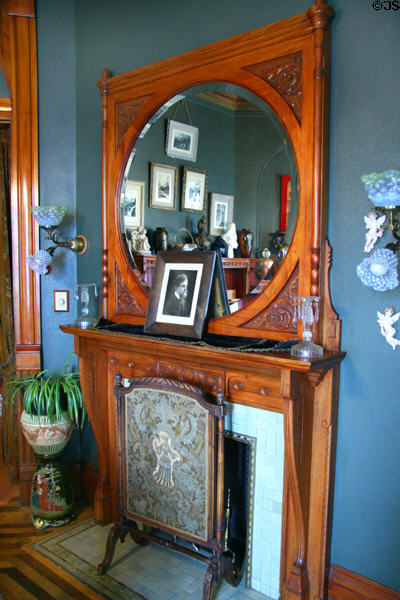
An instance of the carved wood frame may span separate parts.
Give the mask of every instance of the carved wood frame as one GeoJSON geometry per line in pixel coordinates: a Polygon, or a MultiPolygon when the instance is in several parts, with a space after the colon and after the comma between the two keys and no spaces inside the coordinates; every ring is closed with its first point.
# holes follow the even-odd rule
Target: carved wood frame
{"type": "Polygon", "coordinates": [[[296,336],[300,326],[294,322],[294,295],[319,295],[323,297],[322,315],[317,339],[330,349],[339,349],[338,338],[326,340],[325,316],[331,309],[328,290],[324,288],[326,266],[324,255],[324,242],[327,232],[327,143],[329,64],[329,23],[334,11],[322,0],[316,0],[315,4],[305,13],[163,61],[114,77],[105,70],[98,84],[102,94],[103,112],[103,316],[114,321],[143,324],[148,302],[148,294],[137,270],[132,270],[125,252],[119,228],[118,199],[122,176],[131,150],[139,133],[150,117],[165,101],[186,88],[201,83],[223,80],[246,88],[265,101],[280,119],[292,144],[297,164],[299,183],[299,202],[297,222],[291,245],[285,259],[268,287],[242,309],[230,315],[209,321],[208,331],[212,333],[283,340],[296,336]],[[129,315],[119,310],[120,305],[126,305],[128,297],[132,309],[129,315]]]}

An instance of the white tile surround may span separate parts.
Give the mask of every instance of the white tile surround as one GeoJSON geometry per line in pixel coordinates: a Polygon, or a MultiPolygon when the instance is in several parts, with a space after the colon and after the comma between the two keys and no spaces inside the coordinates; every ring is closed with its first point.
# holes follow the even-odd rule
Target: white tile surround
{"type": "Polygon", "coordinates": [[[282,516],[284,449],[283,414],[237,404],[228,403],[228,410],[225,422],[225,428],[235,433],[249,436],[256,438],[255,481],[254,497],[253,526],[251,546],[252,562],[250,587],[274,599],[279,598],[280,560],[282,516]]]}

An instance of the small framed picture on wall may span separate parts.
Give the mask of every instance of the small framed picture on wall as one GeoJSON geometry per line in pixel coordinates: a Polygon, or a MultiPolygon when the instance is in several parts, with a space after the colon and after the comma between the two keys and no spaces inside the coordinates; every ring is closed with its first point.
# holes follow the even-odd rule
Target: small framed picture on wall
{"type": "Polygon", "coordinates": [[[167,155],[174,158],[178,158],[195,162],[197,158],[198,139],[199,131],[196,127],[172,120],[168,120],[168,124],[165,150],[167,155]]]}
{"type": "Polygon", "coordinates": [[[207,195],[208,177],[206,171],[184,167],[184,169],[182,186],[181,209],[183,211],[195,213],[204,213],[206,210],[206,201],[207,195]]]}
{"type": "Polygon", "coordinates": [[[176,210],[177,169],[177,167],[156,163],[151,163],[150,178],[150,186],[149,205],[151,208],[155,208],[167,210],[176,210]]]}
{"type": "Polygon", "coordinates": [[[144,193],[145,183],[141,181],[137,181],[129,179],[126,179],[124,183],[124,190],[121,199],[121,207],[124,224],[126,228],[135,229],[143,228],[144,218],[144,193]]]}
{"type": "Polygon", "coordinates": [[[215,193],[211,193],[210,202],[210,207],[209,230],[210,235],[220,235],[225,231],[228,224],[233,221],[233,212],[234,196],[230,195],[215,193]]]}

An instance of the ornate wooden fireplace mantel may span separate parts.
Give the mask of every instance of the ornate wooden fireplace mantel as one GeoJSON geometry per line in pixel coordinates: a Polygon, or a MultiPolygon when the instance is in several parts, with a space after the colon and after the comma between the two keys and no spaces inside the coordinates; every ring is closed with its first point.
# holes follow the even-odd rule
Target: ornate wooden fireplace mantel
{"type": "Polygon", "coordinates": [[[287,600],[301,597],[309,599],[324,598],[325,575],[329,560],[330,498],[336,429],[337,394],[339,365],[344,356],[343,352],[327,352],[321,357],[310,362],[292,359],[288,351],[263,353],[241,352],[194,344],[162,340],[146,336],[78,329],[71,326],[61,326],[62,331],[75,335],[75,350],[79,357],[79,364],[86,407],[98,446],[98,481],[95,496],[95,516],[97,521],[104,524],[116,519],[118,478],[117,444],[113,389],[116,373],[120,372],[124,377],[143,376],[168,377],[200,386],[214,396],[220,388],[224,392],[227,401],[283,413],[285,446],[281,557],[281,598],[287,600]]]}
{"type": "MultiPolygon", "coordinates": [[[[146,133],[158,114],[166,117],[171,101],[183,94],[197,93],[199,84],[208,91],[248,98],[249,94],[265,114],[276,116],[275,127],[284,132],[296,170],[297,213],[295,226],[287,253],[269,285],[239,311],[208,321],[208,334],[282,341],[301,336],[301,324],[294,317],[295,296],[320,296],[321,311],[315,341],[324,347],[324,356],[310,361],[291,358],[289,351],[273,352],[247,352],[97,329],[85,330],[63,325],[62,330],[75,336],[75,350],[78,355],[85,403],[98,446],[98,480],[95,498],[95,520],[105,524],[116,518],[118,488],[116,430],[113,388],[117,371],[124,377],[141,376],[164,377],[198,385],[212,395],[222,390],[227,401],[284,414],[284,459],[280,586],[281,600],[321,600],[326,598],[326,578],[330,546],[330,513],[336,431],[339,367],[344,355],[340,350],[340,322],[331,304],[329,290],[330,247],[327,243],[328,200],[329,62],[331,7],[323,0],[316,0],[307,12],[160,62],[112,77],[106,69],[98,83],[102,96],[103,122],[103,203],[102,316],[112,322],[140,326],[144,324],[149,299],[148,288],[128,244],[129,240],[124,217],[125,186],[128,180],[143,179],[134,168],[156,160],[150,155],[141,155],[140,133],[146,133]]],[[[163,215],[154,211],[145,215],[144,226],[151,229],[163,223],[163,215]]],[[[258,202],[256,186],[247,182],[246,201],[258,202]]],[[[256,150],[265,158],[267,150],[261,148],[256,150]]],[[[213,173],[221,182],[224,174],[213,173]]],[[[239,164],[236,179],[242,177],[239,164]]]]}

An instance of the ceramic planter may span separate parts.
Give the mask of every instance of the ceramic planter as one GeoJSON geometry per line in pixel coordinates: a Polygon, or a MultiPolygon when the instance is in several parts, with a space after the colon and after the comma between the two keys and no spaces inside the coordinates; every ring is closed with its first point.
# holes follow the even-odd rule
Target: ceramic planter
{"type": "Polygon", "coordinates": [[[35,529],[41,529],[63,525],[75,519],[73,511],[73,494],[61,457],[64,449],[71,436],[73,425],[66,412],[60,419],[50,422],[48,417],[31,416],[23,410],[21,417],[21,425],[24,436],[33,449],[39,460],[33,478],[31,492],[31,501],[32,521],[35,529]]]}

